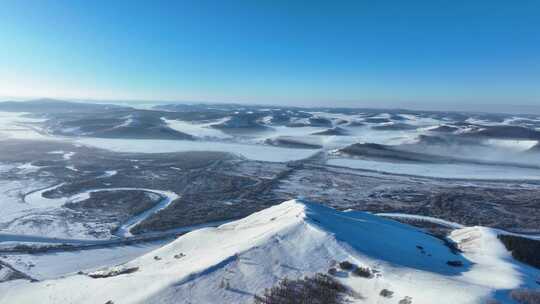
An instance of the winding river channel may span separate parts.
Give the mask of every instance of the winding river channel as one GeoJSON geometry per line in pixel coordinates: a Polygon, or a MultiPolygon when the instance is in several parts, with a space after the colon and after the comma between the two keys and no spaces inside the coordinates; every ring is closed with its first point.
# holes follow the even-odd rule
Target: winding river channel
{"type": "MultiPolygon", "coordinates": [[[[91,240],[62,238],[48,237],[36,235],[25,235],[4,233],[0,233],[0,242],[4,242],[8,241],[15,242],[61,243],[85,245],[107,244],[120,242],[124,239],[129,239],[134,237],[131,232],[131,229],[139,224],[143,221],[161,210],[166,208],[175,200],[180,197],[177,193],[170,191],[142,188],[119,187],[115,188],[100,188],[87,190],[68,197],[52,198],[47,198],[43,196],[44,193],[61,187],[65,183],[61,183],[49,187],[28,193],[24,198],[25,203],[36,206],[60,207],[68,202],[79,202],[88,199],[92,193],[107,191],[142,191],[158,195],[161,199],[152,207],[128,219],[119,226],[114,235],[120,239],[102,240],[91,240]]],[[[177,232],[184,232],[204,227],[217,225],[220,223],[209,223],[206,225],[199,225],[179,228],[172,231],[168,231],[157,233],[149,233],[153,236],[165,235],[177,232]]]]}

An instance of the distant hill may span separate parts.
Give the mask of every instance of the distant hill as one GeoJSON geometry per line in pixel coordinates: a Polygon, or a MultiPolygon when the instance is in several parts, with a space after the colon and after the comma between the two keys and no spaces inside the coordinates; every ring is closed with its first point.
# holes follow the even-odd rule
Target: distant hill
{"type": "Polygon", "coordinates": [[[25,101],[10,101],[0,102],[0,111],[17,112],[42,113],[62,113],[85,112],[100,112],[114,110],[122,110],[131,109],[128,107],[124,107],[116,105],[106,104],[97,104],[74,102],[52,99],[35,99],[37,100],[25,101]]]}

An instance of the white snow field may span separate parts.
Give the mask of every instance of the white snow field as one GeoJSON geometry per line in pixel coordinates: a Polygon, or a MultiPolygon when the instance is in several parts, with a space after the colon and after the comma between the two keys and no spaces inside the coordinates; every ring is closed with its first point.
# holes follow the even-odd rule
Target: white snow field
{"type": "Polygon", "coordinates": [[[25,174],[30,172],[35,169],[29,164],[16,165],[18,164],[8,164],[0,163],[0,173],[8,172],[14,169],[19,169],[21,179],[4,179],[0,180],[0,211],[0,222],[3,222],[11,220],[17,216],[22,212],[31,209],[38,206],[31,206],[25,203],[22,199],[26,193],[35,189],[40,189],[46,186],[43,182],[29,178],[24,178],[25,174]]]}
{"type": "Polygon", "coordinates": [[[46,120],[44,119],[31,118],[24,116],[28,113],[22,113],[6,112],[0,111],[0,139],[4,139],[8,138],[13,139],[52,139],[43,133],[40,129],[36,127],[32,127],[32,124],[40,123],[46,120]]]}
{"type": "Polygon", "coordinates": [[[394,174],[453,179],[474,179],[497,180],[540,180],[540,169],[495,165],[465,164],[446,164],[390,162],[363,159],[341,158],[334,158],[328,160],[326,164],[331,165],[356,169],[369,170],[394,174]]]}
{"type": "Polygon", "coordinates": [[[229,120],[231,118],[226,118],[211,122],[207,123],[194,123],[185,121],[177,120],[170,120],[165,118],[161,118],[166,124],[169,128],[198,137],[212,139],[221,139],[232,138],[232,136],[225,133],[220,130],[211,127],[214,124],[218,124],[223,123],[229,120]]]}
{"type": "Polygon", "coordinates": [[[88,190],[67,198],[68,201],[78,202],[90,198],[90,193],[109,191],[134,191],[132,190],[142,191],[158,195],[162,198],[155,206],[137,215],[130,218],[118,228],[116,235],[122,237],[127,237],[132,236],[130,230],[137,225],[150,216],[169,206],[175,199],[179,198],[179,195],[171,191],[157,190],[153,189],[139,188],[119,187],[121,188],[105,188],[88,190]]]}
{"type": "MultiPolygon", "coordinates": [[[[169,205],[178,195],[170,191],[155,190],[151,189],[118,187],[114,188],[90,189],[67,197],[46,198],[42,194],[60,187],[65,184],[56,182],[47,178],[41,179],[25,175],[31,172],[35,172],[39,167],[35,166],[30,163],[14,163],[10,164],[0,163],[0,174],[11,172],[16,175],[18,179],[0,179],[0,242],[5,241],[7,234],[11,239],[18,235],[23,237],[36,236],[45,239],[61,238],[66,240],[75,239],[87,240],[100,239],[108,239],[114,236],[110,233],[110,224],[90,221],[85,223],[72,220],[65,215],[67,209],[62,206],[69,202],[78,202],[89,198],[91,192],[122,190],[126,191],[139,190],[162,198],[155,206],[138,215],[131,218],[124,222],[118,230],[115,236],[126,237],[131,235],[129,230],[148,217],[169,205]],[[99,235],[92,234],[91,231],[101,231],[99,235]],[[90,224],[93,229],[88,229],[90,224]]],[[[111,170],[104,173],[100,178],[116,175],[117,171],[111,170]]],[[[73,152],[54,151],[64,156],[69,155],[73,152]]]]}
{"type": "MultiPolygon", "coordinates": [[[[42,237],[46,242],[49,238],[62,239],[75,242],[78,241],[84,242],[84,239],[94,239],[96,236],[89,235],[86,228],[82,224],[65,221],[61,213],[63,205],[69,202],[79,202],[88,199],[91,193],[97,192],[114,191],[141,191],[161,197],[160,201],[151,208],[139,214],[128,219],[117,229],[116,236],[123,237],[128,237],[132,236],[130,230],[148,217],[169,206],[170,203],[180,196],[172,191],[167,191],[142,188],[133,188],[125,187],[90,189],[68,197],[50,198],[45,198],[42,194],[60,187],[64,184],[60,183],[52,186],[29,192],[23,196],[23,202],[18,204],[10,201],[11,205],[7,205],[9,211],[15,209],[4,216],[0,216],[0,220],[6,221],[10,220],[11,224],[0,230],[0,241],[4,240],[8,234],[12,238],[18,234],[22,237],[29,236],[37,236],[42,237]],[[48,219],[47,225],[37,225],[30,223],[27,224],[24,220],[34,216],[48,219]],[[39,212],[44,212],[44,216],[39,212]]],[[[105,233],[105,236],[111,237],[113,236],[105,233]]],[[[36,242],[41,241],[36,238],[36,242]]]]}
{"type": "Polygon", "coordinates": [[[227,152],[243,156],[248,159],[259,161],[278,162],[284,162],[298,160],[307,158],[317,152],[313,150],[284,148],[264,145],[246,144],[223,142],[179,140],[116,139],[98,138],[89,138],[80,138],[75,141],[77,143],[118,152],[155,153],[167,153],[189,151],[216,151],[227,152]]]}
{"type": "Polygon", "coordinates": [[[487,145],[492,146],[496,148],[500,148],[505,149],[521,152],[528,150],[532,148],[539,143],[538,141],[534,140],[514,140],[494,139],[488,139],[486,142],[487,145]]]}
{"type": "Polygon", "coordinates": [[[465,226],[458,223],[445,220],[433,217],[427,216],[399,213],[376,213],[377,216],[400,219],[405,219],[428,222],[436,224],[450,228],[457,229],[464,228],[465,226]]]}
{"type": "MultiPolygon", "coordinates": [[[[355,143],[371,143],[391,145],[411,144],[417,142],[420,135],[432,134],[430,130],[440,125],[445,121],[406,114],[399,114],[406,120],[402,122],[419,127],[411,130],[376,130],[371,128],[385,124],[365,122],[366,117],[362,115],[354,115],[318,112],[311,112],[317,116],[333,120],[332,126],[315,126],[293,127],[271,124],[267,131],[240,137],[236,137],[212,127],[213,124],[220,124],[230,119],[230,117],[199,123],[161,118],[168,127],[194,136],[200,140],[120,139],[114,138],[71,137],[48,134],[41,124],[48,119],[41,118],[30,118],[26,113],[0,112],[0,139],[29,139],[65,141],[120,152],[160,153],[190,151],[220,151],[233,153],[252,160],[260,161],[283,162],[305,159],[318,151],[316,150],[272,146],[265,143],[267,139],[287,138],[295,142],[320,145],[326,150],[342,148],[355,143]],[[348,135],[339,136],[331,135],[312,135],[326,130],[333,126],[343,128],[348,135]],[[341,119],[366,123],[362,126],[338,125],[336,121],[341,119]]],[[[504,162],[509,160],[526,165],[540,161],[539,156],[523,153],[538,143],[534,140],[515,140],[489,139],[478,141],[484,144],[474,148],[458,145],[444,148],[430,147],[432,153],[450,156],[461,155],[471,158],[504,162]]],[[[339,160],[340,165],[363,170],[363,166],[339,160]]],[[[68,161],[74,154],[70,152],[52,151],[62,155],[68,161]]],[[[134,119],[130,116],[126,116],[124,122],[117,127],[128,126],[134,119]]],[[[390,114],[382,113],[370,118],[391,118],[390,114]]],[[[517,176],[523,172],[516,172],[517,176]]]]}
{"type": "Polygon", "coordinates": [[[32,277],[40,280],[58,278],[63,276],[75,274],[79,271],[90,271],[95,270],[101,267],[112,266],[126,262],[162,246],[171,240],[167,239],[159,241],[146,242],[130,245],[104,246],[100,248],[80,250],[51,252],[39,254],[11,254],[1,258],[3,261],[8,263],[16,269],[27,274],[32,277]]]}
{"type": "Polygon", "coordinates": [[[76,274],[56,279],[32,283],[20,279],[0,284],[0,303],[105,303],[110,300],[116,303],[252,303],[254,293],[259,293],[284,277],[295,278],[319,272],[325,272],[336,263],[345,260],[380,272],[372,279],[358,277],[344,271],[338,271],[336,278],[362,296],[349,299],[353,303],[396,303],[407,295],[416,304],[430,304],[485,303],[486,299],[495,298],[504,303],[512,303],[508,298],[509,290],[520,287],[534,287],[534,278],[540,275],[540,271],[514,261],[496,238],[496,233],[489,228],[475,227],[458,229],[451,236],[465,250],[463,255],[455,255],[440,240],[410,226],[362,212],[340,212],[324,206],[297,200],[291,200],[236,221],[213,228],[206,228],[191,232],[164,246],[124,264],[106,268],[96,273],[105,274],[132,268],[132,273],[100,278],[92,278],[83,274],[76,274]],[[379,297],[379,292],[384,288],[395,292],[392,298],[379,297]],[[446,264],[449,260],[463,262],[463,267],[452,267],[446,264]]]}

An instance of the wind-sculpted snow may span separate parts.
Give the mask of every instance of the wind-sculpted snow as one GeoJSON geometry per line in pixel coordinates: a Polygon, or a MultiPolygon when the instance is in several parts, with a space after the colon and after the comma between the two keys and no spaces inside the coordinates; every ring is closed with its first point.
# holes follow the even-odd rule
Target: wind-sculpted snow
{"type": "Polygon", "coordinates": [[[376,271],[377,275],[370,279],[355,276],[346,271],[339,271],[335,278],[361,296],[351,300],[355,303],[394,303],[399,299],[411,297],[414,304],[453,303],[483,303],[493,296],[503,303],[507,302],[509,289],[520,287],[532,287],[539,271],[516,262],[499,246],[487,228],[459,229],[451,236],[466,253],[456,255],[440,240],[410,226],[361,212],[340,212],[314,203],[292,200],[264,210],[241,220],[222,225],[216,228],[204,228],[184,235],[171,243],[120,266],[101,269],[100,273],[111,273],[120,269],[133,269],[132,273],[102,278],[92,278],[81,273],[58,279],[34,283],[16,281],[0,284],[0,303],[34,303],[38,298],[41,303],[73,302],[80,303],[184,303],[251,303],[254,294],[258,294],[285,276],[292,279],[319,272],[325,272],[338,261],[347,261],[376,271]],[[392,299],[380,298],[379,293],[383,288],[395,292],[392,299]],[[449,261],[461,266],[450,266],[449,261]]]}

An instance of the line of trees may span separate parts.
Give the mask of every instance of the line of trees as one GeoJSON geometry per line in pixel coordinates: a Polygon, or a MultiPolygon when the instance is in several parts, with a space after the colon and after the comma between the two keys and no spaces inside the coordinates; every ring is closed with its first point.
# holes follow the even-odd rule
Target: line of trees
{"type": "Polygon", "coordinates": [[[517,236],[511,235],[499,235],[498,237],[516,260],[523,262],[540,269],[540,241],[517,236]]]}
{"type": "Polygon", "coordinates": [[[265,290],[264,294],[259,296],[255,296],[254,304],[341,304],[345,303],[344,299],[347,294],[347,288],[332,277],[325,274],[316,274],[315,276],[294,280],[284,279],[275,286],[265,290]]]}

